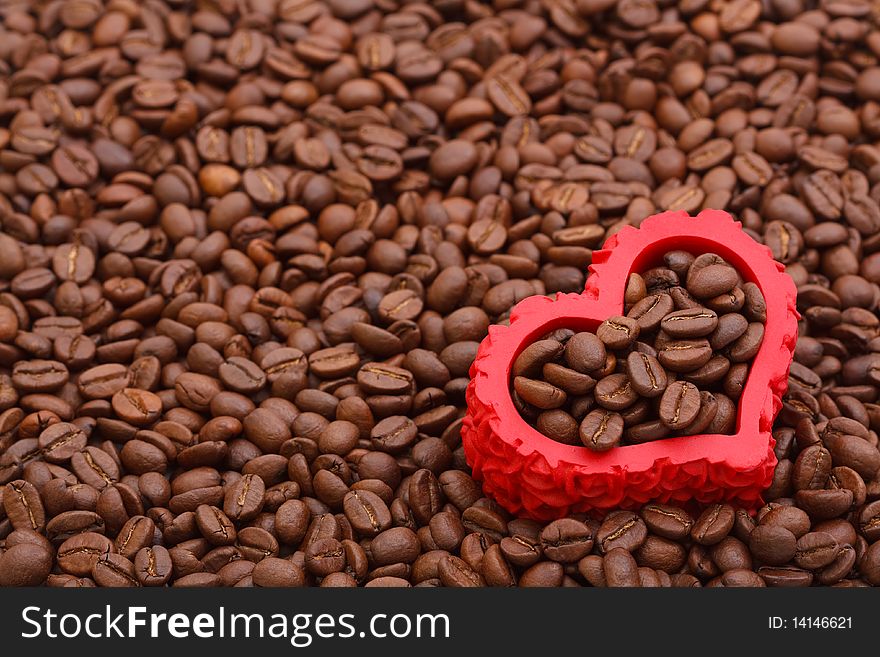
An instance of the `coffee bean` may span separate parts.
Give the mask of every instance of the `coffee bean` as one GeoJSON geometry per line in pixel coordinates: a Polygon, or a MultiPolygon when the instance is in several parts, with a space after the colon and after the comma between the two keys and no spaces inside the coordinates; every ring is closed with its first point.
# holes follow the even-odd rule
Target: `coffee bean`
{"type": "Polygon", "coordinates": [[[797,538],[787,529],[773,525],[760,525],[750,534],[749,545],[750,549],[757,559],[769,565],[783,565],[795,556],[797,549],[797,538]]]}
{"type": "Polygon", "coordinates": [[[143,549],[149,547],[153,540],[156,528],[154,521],[147,517],[143,516],[134,516],[127,521],[120,531],[115,541],[115,547],[117,552],[121,555],[129,559],[134,559],[137,554],[143,549]]]}
{"type": "Polygon", "coordinates": [[[260,587],[302,587],[305,583],[305,577],[301,567],[291,561],[274,557],[267,557],[258,562],[252,571],[253,585],[260,587]]]}
{"type": "Polygon", "coordinates": [[[815,570],[823,568],[836,559],[839,551],[838,543],[833,536],[824,532],[810,532],[797,540],[797,549],[794,560],[797,565],[808,570],[815,570]]]}
{"type": "Polygon", "coordinates": [[[595,379],[588,375],[555,363],[546,363],[541,370],[544,379],[549,383],[564,391],[567,395],[574,396],[585,395],[594,389],[596,383],[595,379]]]}
{"type": "Polygon", "coordinates": [[[160,398],[151,392],[134,388],[125,388],[114,394],[111,400],[112,407],[120,419],[134,424],[143,425],[150,424],[157,419],[162,410],[162,403],[160,398]]]}
{"type": "Polygon", "coordinates": [[[521,575],[518,586],[523,588],[538,587],[542,588],[549,587],[557,587],[562,585],[564,574],[564,570],[561,564],[553,562],[542,561],[530,567],[521,575]]]}
{"type": "Polygon", "coordinates": [[[370,542],[370,552],[375,563],[380,566],[395,563],[411,563],[418,555],[420,549],[417,537],[413,531],[405,527],[394,527],[380,533],[370,542]]]}
{"type": "Polygon", "coordinates": [[[410,390],[414,383],[412,373],[405,369],[376,363],[369,363],[359,370],[357,378],[359,387],[369,394],[397,394],[404,393],[410,390]]]}
{"type": "Polygon", "coordinates": [[[557,409],[541,412],[538,416],[536,422],[536,426],[540,432],[558,442],[574,445],[578,443],[578,422],[571,415],[564,411],[557,409]]]}
{"type": "Polygon", "coordinates": [[[45,459],[53,463],[63,463],[70,460],[73,455],[81,451],[86,447],[88,436],[75,424],[63,422],[58,422],[51,425],[41,432],[38,443],[45,459]]]}
{"type": "Polygon", "coordinates": [[[575,563],[588,554],[593,546],[593,533],[589,527],[583,523],[573,519],[561,519],[551,523],[545,527],[541,534],[541,541],[545,556],[554,561],[561,563],[575,563]]]}
{"type": "Polygon", "coordinates": [[[604,577],[608,587],[635,587],[640,586],[640,580],[638,574],[638,567],[636,561],[632,556],[629,551],[618,547],[607,552],[603,558],[602,562],[604,577]]]}
{"type": "Polygon", "coordinates": [[[591,333],[582,332],[572,336],[565,344],[564,356],[566,364],[573,369],[583,373],[589,373],[599,369],[604,365],[606,356],[605,346],[597,336],[591,333]]]}
{"type": "Polygon", "coordinates": [[[693,384],[682,381],[675,381],[667,387],[660,400],[659,417],[662,423],[671,429],[678,429],[691,423],[696,417],[699,411],[701,402],[699,390],[693,384]]]}
{"type": "Polygon", "coordinates": [[[713,545],[721,541],[730,532],[733,527],[735,516],[734,508],[725,504],[716,504],[706,508],[697,519],[691,529],[691,538],[701,545],[713,545]]]}
{"type": "Polygon", "coordinates": [[[628,317],[619,316],[607,319],[597,328],[596,336],[603,342],[607,348],[616,350],[628,348],[639,337],[639,324],[634,320],[628,317]]]}
{"type": "Polygon", "coordinates": [[[643,507],[641,515],[650,531],[666,538],[674,540],[679,540],[689,535],[694,523],[693,519],[682,509],[672,506],[660,504],[650,504],[643,507]]]}
{"type": "Polygon", "coordinates": [[[140,549],[134,557],[135,575],[142,586],[164,586],[172,577],[172,563],[167,549],[161,546],[153,546],[140,549]]]}
{"type": "Polygon", "coordinates": [[[634,305],[627,314],[628,318],[635,319],[641,332],[647,333],[656,330],[663,318],[673,310],[674,304],[672,299],[668,294],[662,293],[649,295],[634,305]]]}
{"type": "Polygon", "coordinates": [[[540,340],[531,344],[522,351],[514,362],[512,372],[514,376],[535,377],[541,372],[544,365],[557,358],[563,352],[563,345],[559,342],[555,340],[540,340]]]}
{"type": "Polygon", "coordinates": [[[640,396],[651,398],[659,396],[666,390],[668,379],[665,371],[655,356],[633,351],[627,358],[627,372],[632,386],[640,396]]]}
{"type": "Polygon", "coordinates": [[[607,376],[597,382],[594,392],[597,403],[607,409],[614,411],[620,411],[630,406],[637,401],[638,395],[626,374],[619,373],[607,376]]]}
{"type": "Polygon", "coordinates": [[[61,362],[50,360],[38,360],[22,361],[15,364],[12,373],[12,382],[20,389],[28,393],[52,392],[62,387],[69,379],[68,369],[61,362]]]}
{"type": "Polygon", "coordinates": [[[107,553],[99,558],[92,569],[92,576],[98,586],[109,587],[136,587],[141,585],[137,578],[134,564],[128,559],[119,554],[113,553],[107,553]]]}
{"type": "Polygon", "coordinates": [[[716,328],[718,324],[718,318],[715,312],[702,308],[693,308],[673,312],[663,318],[661,322],[661,329],[672,338],[692,338],[701,337],[711,334],[716,328]]]}
{"type": "Polygon", "coordinates": [[[233,519],[245,521],[250,520],[257,516],[262,509],[265,501],[265,484],[259,476],[251,474],[246,474],[230,487],[224,496],[223,509],[226,515],[233,519]]]}
{"type": "Polygon", "coordinates": [[[103,555],[110,553],[114,549],[112,541],[103,535],[92,532],[88,532],[71,537],[58,548],[56,557],[58,565],[63,572],[73,575],[82,576],[90,576],[94,566],[103,555]]]}
{"type": "Polygon", "coordinates": [[[392,520],[390,512],[384,501],[372,492],[364,490],[347,492],[344,501],[345,514],[351,523],[353,528],[362,536],[370,537],[380,533],[391,527],[392,520]]]}
{"type": "Polygon", "coordinates": [[[35,531],[41,531],[45,528],[46,518],[44,506],[39,492],[35,486],[28,481],[16,480],[6,485],[4,489],[3,504],[6,515],[15,529],[27,529],[35,531]]]}
{"type": "Polygon", "coordinates": [[[0,586],[38,586],[44,583],[52,570],[53,556],[50,550],[35,544],[21,543],[7,548],[0,556],[0,586]]]}
{"type": "Polygon", "coordinates": [[[402,451],[416,440],[418,430],[414,422],[405,416],[390,416],[379,422],[372,428],[370,436],[373,447],[383,452],[394,453],[402,451]]]}
{"type": "Polygon", "coordinates": [[[603,409],[596,409],[586,415],[579,428],[580,441],[588,448],[594,451],[606,451],[618,445],[622,436],[624,425],[623,419],[619,414],[603,409]]]}
{"type": "Polygon", "coordinates": [[[617,548],[623,548],[631,552],[639,548],[645,541],[647,534],[647,529],[644,521],[634,513],[626,511],[621,511],[608,515],[596,533],[596,542],[602,552],[607,553],[617,548]]]}
{"type": "Polygon", "coordinates": [[[558,408],[564,404],[567,400],[567,396],[565,392],[548,383],[520,376],[514,379],[514,388],[519,396],[526,402],[542,409],[549,409],[558,408]]]}

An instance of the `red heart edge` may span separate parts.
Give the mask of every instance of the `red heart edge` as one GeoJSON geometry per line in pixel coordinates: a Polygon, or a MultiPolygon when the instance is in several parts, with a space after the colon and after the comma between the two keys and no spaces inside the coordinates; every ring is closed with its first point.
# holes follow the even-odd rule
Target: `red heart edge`
{"type": "Polygon", "coordinates": [[[647,502],[730,501],[751,510],[762,504],[761,493],[771,483],[776,462],[771,426],[781,406],[798,333],[795,284],[765,246],[755,242],[727,212],[706,209],[693,218],[685,212],[666,212],[644,219],[639,228],[625,227],[606,241],[603,249],[594,252],[583,294],[557,294],[555,300],[541,295],[524,299],[511,310],[509,326],[493,325],[481,344],[470,371],[471,379],[466,394],[468,409],[461,432],[465,455],[475,478],[482,481],[484,490],[509,512],[543,522],[574,513],[640,506],[647,502]],[[509,391],[510,367],[523,348],[546,333],[562,327],[592,331],[608,316],[622,314],[625,286],[629,274],[657,265],[665,252],[675,249],[717,253],[737,268],[745,279],[757,284],[764,296],[767,308],[764,338],[739,401],[736,433],[732,435],[699,435],[673,438],[596,453],[579,446],[563,445],[545,437],[523,420],[513,404],[509,391]]]}

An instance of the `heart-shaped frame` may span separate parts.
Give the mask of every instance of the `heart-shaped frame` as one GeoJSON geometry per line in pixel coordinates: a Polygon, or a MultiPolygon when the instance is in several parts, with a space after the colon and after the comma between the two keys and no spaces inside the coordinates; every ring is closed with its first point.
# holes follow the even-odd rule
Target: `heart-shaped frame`
{"type": "Polygon", "coordinates": [[[583,294],[558,294],[555,299],[542,296],[529,297],[512,308],[509,326],[493,325],[477,351],[467,392],[468,411],[461,432],[466,458],[486,492],[511,513],[544,521],[579,512],[615,508],[635,508],[649,501],[731,501],[750,509],[761,504],[761,492],[770,485],[776,463],[772,424],[781,406],[797,336],[796,288],[781,264],[773,260],[768,248],[755,242],[728,213],[707,209],[694,218],[683,212],[667,212],[645,219],[639,228],[626,227],[607,240],[602,250],[595,251],[583,294]],[[525,346],[558,327],[593,331],[608,316],[623,314],[624,293],[628,275],[661,264],[663,254],[676,248],[696,254],[715,252],[737,268],[745,280],[758,284],[767,305],[764,338],[738,403],[737,429],[734,435],[698,435],[672,438],[595,453],[583,447],[559,444],[538,432],[521,417],[510,396],[511,365],[525,346]]]}

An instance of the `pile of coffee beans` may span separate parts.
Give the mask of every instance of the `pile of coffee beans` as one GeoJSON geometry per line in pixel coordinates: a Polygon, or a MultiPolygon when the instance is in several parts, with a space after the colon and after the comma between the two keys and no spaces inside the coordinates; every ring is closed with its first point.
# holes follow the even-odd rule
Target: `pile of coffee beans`
{"type": "Polygon", "coordinates": [[[737,270],[715,253],[695,255],[681,250],[665,253],[662,266],[629,275],[625,298],[627,315],[606,318],[593,333],[560,329],[527,346],[516,358],[512,370],[512,397],[522,416],[543,434],[559,442],[601,452],[623,444],[637,444],[674,436],[733,433],[737,419],[737,402],[748,377],[750,361],[757,355],[763,338],[767,307],[759,288],[753,282],[743,282],[737,270]]]}
{"type": "Polygon", "coordinates": [[[880,405],[880,146],[880,31],[868,0],[738,0],[722,3],[651,0],[241,0],[5,0],[0,15],[0,585],[99,586],[607,586],[880,585],[880,405]],[[582,291],[593,250],[621,228],[662,210],[726,209],[784,265],[798,287],[801,335],[775,434],[779,467],[757,517],[726,505],[684,508],[660,505],[540,523],[512,517],[485,496],[466,465],[459,438],[469,367],[490,323],[506,323],[511,306],[529,295],[582,291]]]}

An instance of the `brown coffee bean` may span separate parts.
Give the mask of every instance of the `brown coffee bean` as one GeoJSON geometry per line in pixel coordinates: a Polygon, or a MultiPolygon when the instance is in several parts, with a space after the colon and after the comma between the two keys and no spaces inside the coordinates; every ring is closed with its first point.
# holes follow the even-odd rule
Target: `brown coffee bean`
{"type": "Polygon", "coordinates": [[[636,587],[640,585],[637,562],[629,552],[622,548],[613,548],[604,555],[602,563],[604,578],[608,587],[636,587]]]}
{"type": "Polygon", "coordinates": [[[567,400],[567,396],[565,392],[558,388],[548,383],[520,376],[514,379],[514,388],[516,392],[524,401],[542,409],[551,409],[558,408],[564,404],[567,400]]]}
{"type": "Polygon", "coordinates": [[[659,418],[664,425],[673,430],[686,426],[693,422],[699,412],[701,403],[699,390],[693,384],[682,381],[675,381],[667,387],[660,400],[659,413],[659,418]]]}
{"type": "Polygon", "coordinates": [[[596,533],[596,541],[601,551],[606,553],[616,548],[621,547],[631,552],[639,548],[644,542],[647,535],[647,529],[643,519],[630,512],[622,511],[609,514],[596,533]]]}
{"type": "Polygon", "coordinates": [[[46,522],[45,509],[39,492],[35,486],[28,481],[16,480],[4,486],[2,500],[5,514],[15,529],[27,529],[40,532],[45,528],[46,522]]]}
{"type": "Polygon", "coordinates": [[[810,532],[797,540],[797,549],[794,560],[797,565],[808,570],[817,570],[827,566],[836,559],[839,551],[839,545],[833,536],[824,532],[810,532]]]}
{"type": "Polygon", "coordinates": [[[710,310],[702,308],[693,308],[672,312],[661,320],[661,329],[672,338],[693,338],[706,336],[710,334],[716,329],[718,322],[718,317],[716,313],[710,310]]]}
{"type": "Polygon", "coordinates": [[[259,476],[252,474],[246,474],[227,490],[223,503],[223,510],[229,518],[244,521],[251,520],[259,514],[263,507],[265,500],[265,484],[259,476]]]}
{"type": "Polygon", "coordinates": [[[716,504],[706,508],[697,519],[691,529],[691,538],[701,545],[713,545],[721,541],[730,532],[734,525],[735,513],[733,507],[726,504],[716,504]]]}
{"type": "Polygon", "coordinates": [[[391,527],[392,520],[390,512],[384,501],[375,494],[366,490],[355,490],[346,494],[344,501],[344,508],[346,516],[354,529],[362,536],[370,537],[378,534],[391,527]]]}
{"type": "Polygon", "coordinates": [[[650,531],[666,538],[674,540],[679,540],[690,534],[694,521],[686,511],[677,507],[659,504],[649,504],[642,508],[641,515],[650,531]]]}
{"type": "Polygon", "coordinates": [[[585,446],[594,451],[606,451],[618,445],[622,436],[624,425],[623,419],[619,414],[603,409],[596,409],[586,415],[579,428],[579,434],[581,441],[585,446]]]}
{"type": "Polygon", "coordinates": [[[750,550],[759,561],[771,565],[783,565],[795,556],[797,549],[797,538],[787,529],[774,525],[760,525],[752,531],[749,541],[750,550]]]}
{"type": "Polygon", "coordinates": [[[103,555],[97,560],[92,569],[92,576],[98,586],[109,587],[137,587],[141,585],[137,578],[134,564],[124,556],[114,553],[108,553],[103,555]]]}
{"type": "Polygon", "coordinates": [[[134,557],[135,575],[142,586],[164,586],[172,577],[172,562],[167,549],[161,546],[149,546],[141,548],[134,557]]]}
{"type": "Polygon", "coordinates": [[[610,318],[602,322],[597,329],[596,336],[604,343],[607,348],[616,350],[628,348],[639,336],[640,329],[638,322],[628,317],[619,316],[610,318]]]}
{"type": "Polygon", "coordinates": [[[627,373],[632,386],[641,397],[653,398],[663,394],[666,389],[668,381],[667,375],[657,358],[651,355],[632,351],[627,358],[627,373]]]}
{"type": "Polygon", "coordinates": [[[114,547],[112,541],[103,535],[92,532],[88,532],[71,537],[58,548],[56,557],[58,565],[64,573],[79,576],[90,576],[94,566],[102,556],[113,551],[114,547]]]}

